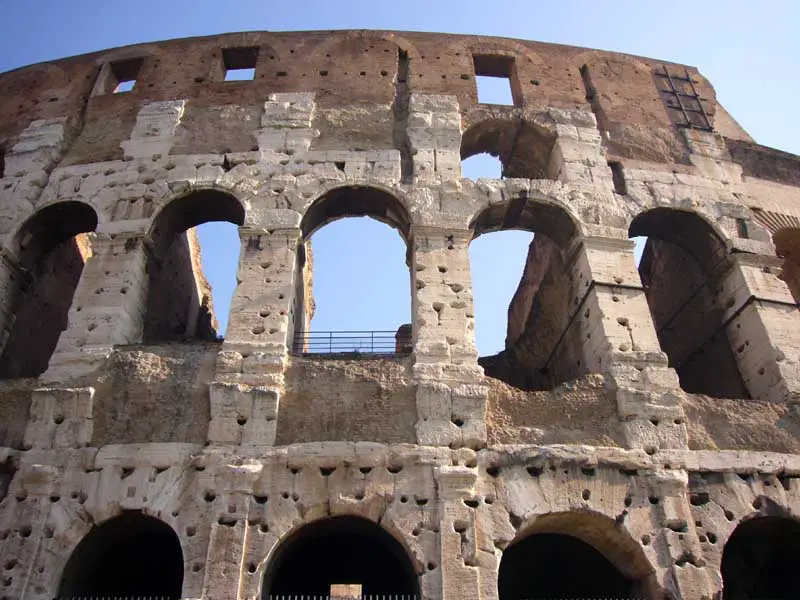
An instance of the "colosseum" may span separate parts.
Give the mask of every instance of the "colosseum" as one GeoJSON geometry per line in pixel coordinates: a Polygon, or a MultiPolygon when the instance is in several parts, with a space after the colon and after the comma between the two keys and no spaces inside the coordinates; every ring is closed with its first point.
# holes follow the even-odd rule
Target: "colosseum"
{"type": "Polygon", "coordinates": [[[694,67],[616,53],[503,38],[380,31],[240,33],[136,45],[20,68],[0,77],[0,599],[41,600],[102,597],[231,600],[286,598],[501,600],[604,598],[655,600],[797,599],[800,576],[800,157],[757,144],[717,102],[713,86],[694,67]],[[412,319],[380,353],[317,352],[305,341],[314,300],[308,238],[324,224],[352,216],[369,216],[395,228],[405,242],[412,319]],[[480,235],[509,228],[535,232],[509,316],[505,350],[493,356],[477,356],[468,245],[480,235]],[[225,338],[220,338],[193,228],[212,220],[234,223],[241,239],[235,294],[225,338]],[[461,161],[481,152],[501,158],[502,179],[462,178],[461,161]],[[476,77],[508,79],[514,102],[500,106],[477,101],[476,77]],[[638,269],[631,237],[648,238],[638,269]],[[228,81],[227,73],[252,69],[252,80],[228,81]]]}

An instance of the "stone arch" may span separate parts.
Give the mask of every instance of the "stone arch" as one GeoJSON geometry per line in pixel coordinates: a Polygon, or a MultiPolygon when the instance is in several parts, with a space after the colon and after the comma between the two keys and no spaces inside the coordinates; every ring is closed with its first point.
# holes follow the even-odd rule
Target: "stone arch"
{"type": "Polygon", "coordinates": [[[654,568],[638,543],[611,519],[587,510],[546,514],[538,517],[516,537],[504,551],[499,567],[498,590],[500,600],[517,600],[540,597],[555,598],[600,597],[655,597],[657,586],[654,568]]]}
{"type": "Polygon", "coordinates": [[[476,154],[486,153],[499,158],[503,166],[503,177],[531,179],[541,179],[552,178],[550,171],[550,158],[556,139],[554,131],[549,130],[534,121],[521,116],[516,119],[510,119],[506,116],[496,117],[490,115],[469,125],[462,135],[461,146],[461,159],[464,160],[476,154]]]}
{"type": "Polygon", "coordinates": [[[758,515],[741,522],[727,540],[723,549],[720,569],[723,581],[723,600],[753,600],[757,598],[773,598],[777,600],[794,599],[800,586],[800,524],[796,519],[775,515],[758,515]]]}
{"type": "Polygon", "coordinates": [[[92,596],[131,597],[143,596],[164,597],[176,600],[182,596],[184,559],[180,541],[175,531],[163,521],[138,511],[126,511],[91,528],[72,551],[62,572],[58,593],[59,597],[92,596]]]}
{"type": "Polygon", "coordinates": [[[397,193],[375,185],[348,185],[332,187],[316,198],[305,210],[300,225],[303,237],[306,241],[320,228],[338,219],[357,216],[367,216],[386,224],[396,229],[407,244],[410,238],[412,219],[405,201],[397,193]]]}
{"type": "Polygon", "coordinates": [[[328,595],[331,584],[361,583],[364,595],[393,595],[418,596],[420,570],[416,568],[406,545],[381,526],[366,518],[349,515],[339,515],[319,519],[302,525],[285,536],[276,546],[268,558],[262,581],[261,599],[265,599],[272,595],[328,595]],[[308,570],[308,564],[315,564],[315,569],[308,570]]]}
{"type": "Polygon", "coordinates": [[[579,272],[572,268],[574,245],[580,234],[580,222],[563,206],[543,196],[524,194],[486,207],[469,223],[474,239],[485,233],[514,229],[533,232],[534,238],[528,249],[525,265],[519,284],[508,309],[508,324],[504,351],[478,359],[488,375],[525,390],[546,390],[586,373],[590,363],[584,355],[586,344],[576,338],[579,328],[573,327],[576,305],[585,292],[579,272]]]}
{"type": "MultiPolygon", "coordinates": [[[[309,332],[312,314],[316,305],[312,297],[313,267],[312,255],[311,236],[323,227],[338,220],[350,217],[368,217],[395,229],[405,245],[405,266],[410,264],[412,218],[404,198],[383,187],[374,185],[338,185],[327,190],[311,202],[304,211],[300,223],[300,240],[295,268],[295,287],[292,329],[293,351],[303,353],[308,350],[305,333],[309,332]]],[[[391,353],[396,346],[388,341],[390,336],[384,332],[381,336],[379,345],[384,352],[391,353]]],[[[374,351],[374,344],[370,343],[370,351],[374,351]]],[[[396,325],[401,328],[405,326],[402,322],[396,325]]]]}
{"type": "Polygon", "coordinates": [[[85,262],[91,255],[91,244],[87,233],[95,230],[98,223],[97,213],[89,204],[76,201],[54,203],[39,209],[22,224],[11,238],[8,254],[10,258],[0,268],[0,274],[5,292],[0,313],[0,346],[3,350],[0,360],[0,377],[34,377],[45,371],[61,332],[66,328],[69,309],[85,262]]]}
{"type": "Polygon", "coordinates": [[[639,267],[642,283],[661,346],[669,358],[669,364],[677,371],[683,390],[718,397],[737,397],[748,398],[749,394],[740,370],[737,354],[731,346],[726,328],[724,300],[721,295],[723,280],[729,261],[728,245],[718,228],[697,212],[664,207],[643,211],[632,220],[629,230],[630,237],[648,237],[639,267]]]}
{"type": "Polygon", "coordinates": [[[245,222],[245,207],[239,199],[229,193],[211,188],[193,190],[165,203],[152,220],[147,237],[150,251],[147,260],[147,295],[143,337],[146,343],[171,340],[194,339],[214,339],[216,335],[216,321],[211,308],[210,289],[200,266],[199,244],[192,230],[199,225],[213,221],[223,221],[242,226],[245,222]]]}

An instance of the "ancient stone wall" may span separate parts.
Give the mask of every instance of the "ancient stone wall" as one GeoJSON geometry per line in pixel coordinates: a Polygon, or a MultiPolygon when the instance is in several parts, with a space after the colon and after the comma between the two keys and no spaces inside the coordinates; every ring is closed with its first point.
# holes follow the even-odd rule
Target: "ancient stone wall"
{"type": "Polygon", "coordinates": [[[0,73],[0,443],[0,598],[28,600],[89,595],[254,600],[271,594],[326,595],[331,584],[361,583],[365,594],[404,594],[433,599],[519,600],[537,597],[638,597],[650,600],[734,598],[793,597],[800,530],[799,364],[800,191],[795,156],[758,146],[716,102],[714,90],[695,68],[633,56],[511,39],[399,32],[343,31],[234,34],[131,46],[0,73]],[[367,215],[395,227],[407,246],[412,314],[410,352],[383,355],[315,354],[296,340],[314,313],[310,236],[332,220],[367,215]],[[495,357],[477,357],[468,247],[476,236],[510,228],[536,234],[510,315],[507,348],[495,357]],[[240,227],[238,283],[224,340],[219,340],[192,228],[209,221],[227,221],[240,227]],[[501,158],[503,180],[462,178],[461,160],[483,151],[501,158]],[[476,76],[508,78],[514,105],[479,104],[476,76]],[[634,262],[632,235],[649,238],[640,272],[634,262]],[[252,81],[225,81],[228,70],[254,69],[252,81]]]}

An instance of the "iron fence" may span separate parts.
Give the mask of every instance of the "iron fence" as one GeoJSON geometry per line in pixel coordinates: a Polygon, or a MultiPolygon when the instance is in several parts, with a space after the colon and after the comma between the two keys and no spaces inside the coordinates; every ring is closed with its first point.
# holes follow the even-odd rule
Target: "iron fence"
{"type": "Polygon", "coordinates": [[[295,335],[293,346],[293,353],[299,355],[324,354],[345,354],[349,355],[372,354],[402,354],[411,352],[411,338],[404,336],[399,336],[393,331],[326,331],[322,332],[300,332],[295,335]]]}

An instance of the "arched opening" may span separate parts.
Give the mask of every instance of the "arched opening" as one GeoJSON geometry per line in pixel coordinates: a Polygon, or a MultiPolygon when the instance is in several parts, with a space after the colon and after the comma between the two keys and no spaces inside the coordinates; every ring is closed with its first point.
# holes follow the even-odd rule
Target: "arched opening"
{"type": "Polygon", "coordinates": [[[800,524],[789,518],[769,516],[753,518],[739,525],[728,540],[723,551],[721,569],[723,581],[723,600],[792,600],[797,598],[800,585],[800,524]]]}
{"type": "Polygon", "coordinates": [[[800,305],[800,228],[785,228],[775,232],[773,236],[773,241],[775,245],[777,255],[785,260],[779,277],[786,283],[792,294],[796,302],[800,305]]]}
{"type": "Polygon", "coordinates": [[[479,154],[486,153],[499,159],[502,165],[502,177],[533,179],[556,178],[550,166],[551,153],[555,142],[555,135],[524,119],[509,120],[505,119],[484,119],[467,128],[462,136],[461,147],[461,157],[462,161],[479,154]]]}
{"type": "Polygon", "coordinates": [[[404,206],[390,193],[371,187],[354,186],[333,189],[310,206],[300,224],[304,242],[298,253],[295,302],[292,316],[294,335],[293,349],[294,353],[348,353],[389,354],[409,351],[411,347],[409,332],[411,316],[410,285],[407,242],[411,224],[410,217],[404,206]]]}
{"type": "MultiPolygon", "coordinates": [[[[479,284],[474,289],[476,312],[476,331],[479,348],[496,348],[500,337],[497,332],[488,340],[482,336],[483,321],[488,320],[495,329],[501,328],[502,314],[508,314],[504,341],[500,352],[478,359],[488,375],[524,390],[548,390],[559,383],[572,379],[586,372],[588,366],[582,359],[580,333],[574,325],[572,317],[576,307],[569,301],[576,283],[567,267],[565,253],[577,232],[576,225],[564,209],[547,201],[521,195],[515,199],[489,206],[470,225],[474,232],[473,245],[480,235],[518,230],[493,247],[487,244],[489,259],[484,267],[479,260],[471,264],[473,280],[479,284]],[[480,287],[484,271],[503,273],[509,269],[511,251],[516,252],[523,268],[508,308],[494,305],[488,316],[482,302],[485,295],[480,287]],[[531,243],[530,232],[535,234],[531,243]]],[[[470,254],[479,258],[484,249],[476,244],[474,252],[471,244],[470,254]]],[[[491,283],[493,274],[485,278],[491,283]]]]}
{"type": "Polygon", "coordinates": [[[33,215],[21,228],[14,238],[10,250],[20,269],[8,276],[3,300],[6,317],[4,331],[0,332],[0,345],[4,341],[0,358],[0,378],[36,377],[45,371],[62,331],[66,328],[69,309],[86,260],[91,257],[91,243],[86,233],[96,230],[98,219],[93,207],[80,202],[64,202],[48,206],[33,215]]]}
{"type": "MultiPolygon", "coordinates": [[[[150,231],[151,251],[147,264],[148,284],[143,339],[144,343],[196,340],[213,340],[217,338],[219,328],[212,303],[211,288],[201,265],[201,246],[194,228],[206,223],[219,222],[240,226],[244,224],[245,213],[242,204],[231,195],[216,190],[201,190],[172,201],[156,217],[150,231]]],[[[210,257],[218,258],[226,254],[230,260],[231,244],[223,242],[225,238],[212,235],[203,249],[210,257]]],[[[229,279],[231,267],[238,268],[238,251],[235,266],[232,260],[223,261],[222,266],[229,279]]],[[[230,306],[216,306],[218,311],[227,313],[230,306]]]]}
{"type": "Polygon", "coordinates": [[[474,180],[481,178],[498,179],[502,179],[503,166],[499,158],[488,153],[484,152],[470,156],[462,160],[462,177],[474,180]]]}
{"type": "Polygon", "coordinates": [[[136,511],[128,511],[93,528],[81,541],[71,555],[63,571],[58,594],[60,598],[124,597],[131,598],[141,597],[179,599],[182,593],[183,573],[183,556],[179,539],[171,527],[159,520],[136,511]]]}
{"type": "Polygon", "coordinates": [[[639,266],[640,276],[661,346],[679,377],[682,388],[689,392],[727,398],[750,398],[731,347],[723,318],[725,309],[720,298],[722,276],[727,259],[725,243],[707,222],[695,213],[667,208],[656,208],[638,215],[631,224],[629,232],[630,237],[643,236],[648,237],[639,266]]]}
{"type": "Polygon", "coordinates": [[[270,561],[264,577],[261,600],[268,600],[270,596],[328,596],[332,585],[341,584],[361,584],[363,595],[390,597],[396,595],[415,596],[419,594],[418,576],[404,547],[381,527],[363,518],[350,516],[337,516],[315,522],[301,528],[280,544],[270,561]]]}
{"type": "Polygon", "coordinates": [[[609,521],[588,514],[574,513],[560,513],[541,517],[534,522],[532,530],[508,547],[503,553],[499,568],[498,585],[499,600],[511,600],[617,598],[642,598],[652,596],[654,585],[653,570],[637,543],[622,533],[609,521]]]}

